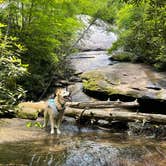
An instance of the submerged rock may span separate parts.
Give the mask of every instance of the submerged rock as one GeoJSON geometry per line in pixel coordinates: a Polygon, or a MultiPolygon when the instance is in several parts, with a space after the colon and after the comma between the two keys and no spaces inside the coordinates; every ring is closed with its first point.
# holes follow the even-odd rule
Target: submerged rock
{"type": "Polygon", "coordinates": [[[153,71],[151,68],[141,64],[121,63],[120,63],[110,66],[96,69],[82,74],[81,77],[83,80],[83,87],[85,91],[93,96],[97,95],[100,99],[101,95],[106,97],[103,98],[106,99],[109,97],[115,99],[125,100],[129,101],[137,99],[142,105],[147,102],[149,105],[152,100],[154,104],[156,103],[165,104],[166,102],[166,74],[153,71]]]}
{"type": "Polygon", "coordinates": [[[147,123],[146,122],[144,123],[136,122],[138,123],[131,122],[129,123],[127,124],[129,124],[129,128],[128,133],[129,135],[138,136],[142,136],[152,138],[162,139],[165,140],[166,138],[166,125],[159,125],[147,123]]]}
{"type": "Polygon", "coordinates": [[[91,141],[87,141],[82,144],[81,143],[77,149],[77,147],[72,149],[70,152],[70,154],[67,158],[65,162],[66,163],[62,165],[65,166],[71,166],[80,165],[84,166],[93,165],[97,166],[112,165],[118,165],[118,156],[119,152],[117,148],[113,147],[109,144],[104,145],[104,144],[95,143],[91,141]]]}

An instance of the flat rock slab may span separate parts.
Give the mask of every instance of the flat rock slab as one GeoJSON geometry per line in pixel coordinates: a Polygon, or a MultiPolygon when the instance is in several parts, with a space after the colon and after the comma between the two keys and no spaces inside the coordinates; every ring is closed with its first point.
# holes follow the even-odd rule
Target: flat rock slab
{"type": "MultiPolygon", "coordinates": [[[[24,119],[13,118],[11,119],[7,119],[3,118],[5,119],[0,119],[0,144],[6,142],[11,142],[20,141],[31,140],[44,138],[48,136],[50,134],[46,132],[45,133],[44,129],[40,129],[39,127],[27,127],[26,124],[30,122],[34,122],[36,121],[31,121],[24,119]]],[[[39,120],[40,122],[43,120],[39,120]]]]}
{"type": "Polygon", "coordinates": [[[84,90],[97,93],[103,93],[109,96],[114,95],[124,96],[129,97],[140,99],[148,99],[157,100],[161,102],[166,101],[166,73],[160,73],[155,71],[151,68],[145,65],[140,64],[124,63],[120,63],[110,66],[96,69],[88,72],[84,72],[81,76],[83,80],[83,84],[84,90]]]}

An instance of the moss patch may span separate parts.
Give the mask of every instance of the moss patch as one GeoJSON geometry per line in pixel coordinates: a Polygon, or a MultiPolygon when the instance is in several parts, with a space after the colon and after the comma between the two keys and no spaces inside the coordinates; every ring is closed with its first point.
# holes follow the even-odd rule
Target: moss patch
{"type": "Polygon", "coordinates": [[[96,81],[88,80],[84,80],[83,83],[83,88],[89,90],[93,91],[97,91],[100,90],[100,89],[97,84],[96,81]]]}
{"type": "Polygon", "coordinates": [[[112,55],[111,59],[114,60],[118,61],[127,62],[133,61],[133,57],[134,58],[132,54],[127,52],[122,52],[120,53],[116,53],[113,55],[112,55]]]}
{"type": "Polygon", "coordinates": [[[102,88],[98,85],[100,84],[98,84],[100,80],[104,80],[104,76],[96,71],[92,72],[90,72],[82,74],[81,77],[83,80],[83,88],[87,90],[96,91],[100,91],[102,88]]]}
{"type": "Polygon", "coordinates": [[[16,111],[16,117],[19,118],[26,119],[35,120],[39,117],[38,116],[39,111],[34,109],[26,108],[28,109],[21,109],[16,111]]]}

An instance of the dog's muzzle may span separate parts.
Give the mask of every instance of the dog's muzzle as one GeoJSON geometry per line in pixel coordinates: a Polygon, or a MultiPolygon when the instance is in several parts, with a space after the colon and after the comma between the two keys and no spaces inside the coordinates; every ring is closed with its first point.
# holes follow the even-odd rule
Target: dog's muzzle
{"type": "Polygon", "coordinates": [[[72,101],[72,97],[71,96],[67,96],[63,98],[67,101],[71,101],[70,102],[72,101]]]}

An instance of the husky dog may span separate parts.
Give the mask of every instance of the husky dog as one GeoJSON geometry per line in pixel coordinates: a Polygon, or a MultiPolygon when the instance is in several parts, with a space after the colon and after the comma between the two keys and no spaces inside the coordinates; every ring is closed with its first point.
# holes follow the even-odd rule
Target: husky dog
{"type": "Polygon", "coordinates": [[[47,127],[48,120],[50,120],[51,130],[51,134],[53,134],[55,133],[54,128],[56,129],[56,133],[59,134],[61,133],[59,127],[60,129],[60,127],[64,113],[65,108],[65,104],[68,99],[69,101],[69,96],[70,94],[66,89],[62,88],[58,88],[55,93],[57,97],[49,99],[47,102],[47,108],[44,109],[44,123],[43,127],[47,127]]]}

